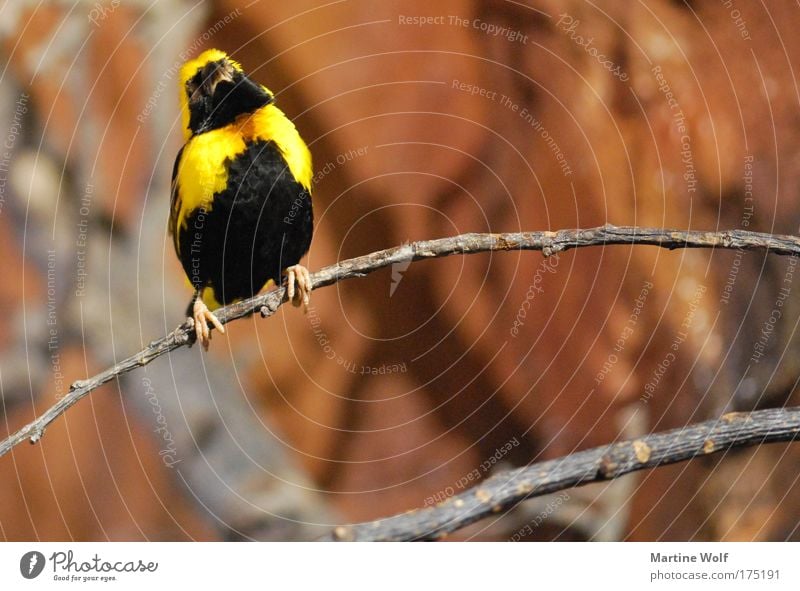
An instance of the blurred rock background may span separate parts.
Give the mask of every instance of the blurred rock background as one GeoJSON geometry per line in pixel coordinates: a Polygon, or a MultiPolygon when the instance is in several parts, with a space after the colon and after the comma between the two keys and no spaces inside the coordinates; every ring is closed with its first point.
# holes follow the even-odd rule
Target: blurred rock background
{"type": "MultiPolygon", "coordinates": [[[[0,157],[0,238],[2,258],[0,360],[3,434],[20,427],[65,394],[71,382],[107,367],[178,325],[190,294],[166,233],[171,167],[180,142],[176,76],[182,60],[212,46],[228,51],[272,91],[310,145],[315,159],[315,239],[307,261],[311,269],[398,243],[466,232],[574,228],[608,223],[712,230],[732,228],[798,234],[799,120],[797,4],[729,2],[446,1],[308,2],[142,0],[18,2],[0,8],[0,120],[6,125],[0,157]]],[[[455,257],[386,270],[316,292],[308,316],[288,307],[271,319],[238,321],[212,343],[210,355],[184,348],[96,392],[57,421],[37,446],[20,446],[0,461],[0,537],[7,540],[131,540],[312,539],[334,523],[371,519],[439,501],[497,470],[716,416],[725,411],[797,404],[799,290],[794,260],[756,253],[612,247],[565,253],[545,261],[536,252],[455,257]]],[[[800,538],[799,447],[774,445],[724,454],[535,500],[461,532],[459,539],[787,540],[800,538]]]]}

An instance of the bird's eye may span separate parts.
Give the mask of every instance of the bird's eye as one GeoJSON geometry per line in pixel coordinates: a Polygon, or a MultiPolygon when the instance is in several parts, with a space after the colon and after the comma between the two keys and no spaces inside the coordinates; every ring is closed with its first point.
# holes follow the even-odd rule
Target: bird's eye
{"type": "Polygon", "coordinates": [[[191,102],[200,97],[198,91],[200,87],[199,75],[196,75],[190,79],[186,81],[185,86],[185,91],[191,102]]]}

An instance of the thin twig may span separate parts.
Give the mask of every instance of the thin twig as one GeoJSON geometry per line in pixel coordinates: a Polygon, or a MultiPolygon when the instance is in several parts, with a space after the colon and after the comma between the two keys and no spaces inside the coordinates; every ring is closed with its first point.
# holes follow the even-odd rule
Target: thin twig
{"type": "Polygon", "coordinates": [[[613,479],[631,472],[683,461],[699,456],[709,455],[733,448],[800,439],[800,407],[756,411],[751,413],[728,413],[720,418],[661,433],[652,434],[638,439],[599,447],[495,475],[475,487],[434,506],[367,523],[337,527],[320,541],[397,541],[436,540],[479,520],[507,509],[526,499],[594,482],[613,479]]]}
{"type": "MultiPolygon", "coordinates": [[[[311,275],[313,289],[330,285],[342,280],[362,276],[392,264],[460,254],[471,254],[493,251],[536,250],[547,256],[574,248],[618,244],[634,244],[651,245],[669,249],[686,248],[720,248],[753,250],[764,249],[782,255],[800,255],[800,237],[767,234],[736,230],[710,232],[607,226],[587,229],[494,234],[484,233],[472,233],[446,238],[411,243],[347,260],[325,268],[311,275]]],[[[103,384],[138,367],[144,366],[160,356],[194,341],[194,334],[189,324],[185,322],[167,336],[152,342],[145,349],[90,378],[74,382],[65,396],[39,417],[16,432],[0,443],[0,457],[17,445],[28,438],[33,444],[42,437],[49,424],[82,398],[103,384]]],[[[273,315],[285,301],[285,287],[281,286],[263,294],[219,309],[215,314],[223,324],[259,311],[264,318],[273,315]]]]}

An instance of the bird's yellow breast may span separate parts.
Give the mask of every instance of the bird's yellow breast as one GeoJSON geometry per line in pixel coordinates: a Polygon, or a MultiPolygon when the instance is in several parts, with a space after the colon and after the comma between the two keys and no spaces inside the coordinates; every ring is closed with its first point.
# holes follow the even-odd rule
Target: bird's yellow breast
{"type": "Polygon", "coordinates": [[[202,207],[205,211],[213,210],[213,198],[215,194],[224,190],[228,183],[228,163],[244,152],[248,143],[260,140],[274,142],[282,153],[292,177],[311,193],[312,164],[310,152],[291,121],[275,105],[269,104],[252,113],[242,115],[229,125],[192,136],[184,146],[178,167],[177,178],[179,201],[174,204],[177,208],[177,229],[186,228],[188,215],[202,207]]]}

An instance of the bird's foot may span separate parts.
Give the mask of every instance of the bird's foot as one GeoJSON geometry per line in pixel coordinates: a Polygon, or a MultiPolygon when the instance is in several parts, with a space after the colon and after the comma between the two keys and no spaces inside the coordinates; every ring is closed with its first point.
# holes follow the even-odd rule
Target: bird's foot
{"type": "Polygon", "coordinates": [[[224,335],[225,329],[218,319],[209,309],[203,301],[199,297],[195,299],[193,306],[193,317],[189,319],[192,320],[197,340],[202,345],[204,350],[208,350],[211,337],[210,331],[209,322],[224,335]]]}
{"type": "Polygon", "coordinates": [[[295,265],[285,269],[283,274],[287,276],[287,297],[295,307],[302,305],[306,311],[310,300],[310,293],[312,289],[312,284],[309,271],[303,265],[295,265]]]}

